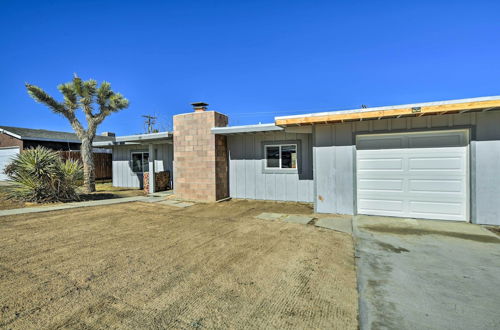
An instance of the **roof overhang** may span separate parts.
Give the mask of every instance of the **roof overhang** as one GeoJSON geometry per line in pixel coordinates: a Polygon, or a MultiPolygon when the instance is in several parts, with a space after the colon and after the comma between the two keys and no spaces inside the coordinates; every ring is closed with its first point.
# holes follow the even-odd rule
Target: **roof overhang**
{"type": "Polygon", "coordinates": [[[211,131],[213,134],[226,135],[235,134],[264,132],[281,131],[285,128],[277,126],[273,123],[270,124],[264,124],[250,125],[240,126],[218,127],[212,128],[211,131]]]}
{"type": "Polygon", "coordinates": [[[379,107],[360,109],[336,111],[309,114],[288,116],[275,117],[275,124],[281,126],[302,125],[306,125],[328,123],[340,123],[350,121],[375,120],[386,118],[413,117],[418,117],[428,115],[438,115],[469,112],[486,111],[496,109],[500,109],[500,96],[485,97],[422,103],[379,107]]]}
{"type": "Polygon", "coordinates": [[[21,137],[22,140],[29,141],[44,141],[53,142],[70,143],[74,143],[81,144],[81,141],[79,140],[72,140],[58,139],[44,138],[26,137],[21,137]]]}
{"type": "Polygon", "coordinates": [[[22,137],[20,135],[16,134],[4,129],[0,129],[0,133],[3,133],[18,139],[22,139],[22,137]]]}
{"type": "Polygon", "coordinates": [[[171,142],[172,138],[172,132],[159,132],[161,133],[140,134],[136,135],[122,136],[115,137],[114,140],[110,141],[94,142],[93,145],[95,147],[110,147],[122,145],[133,145],[154,144],[167,143],[171,142]]]}
{"type": "MultiPolygon", "coordinates": [[[[0,129],[0,133],[3,133],[13,137],[20,140],[29,141],[42,141],[53,142],[68,143],[72,143],[81,144],[81,141],[77,139],[67,139],[47,138],[37,137],[23,136],[14,133],[4,129],[0,129]]],[[[103,141],[106,142],[110,142],[108,141],[103,141]]]]}

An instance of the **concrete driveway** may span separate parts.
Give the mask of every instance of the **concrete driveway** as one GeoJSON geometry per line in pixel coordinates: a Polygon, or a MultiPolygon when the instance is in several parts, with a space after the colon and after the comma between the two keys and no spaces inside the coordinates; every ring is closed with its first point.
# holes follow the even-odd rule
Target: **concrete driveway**
{"type": "Polygon", "coordinates": [[[357,245],[356,249],[360,298],[360,329],[500,329],[500,239],[494,234],[479,226],[466,223],[360,216],[355,216],[353,222],[357,245]]]}

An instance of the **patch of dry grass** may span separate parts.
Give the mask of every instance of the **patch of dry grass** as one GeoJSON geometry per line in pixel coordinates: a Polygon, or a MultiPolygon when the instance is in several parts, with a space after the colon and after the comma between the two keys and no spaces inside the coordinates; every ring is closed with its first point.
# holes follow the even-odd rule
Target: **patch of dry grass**
{"type": "Polygon", "coordinates": [[[253,217],[262,212],[312,213],[310,207],[302,204],[242,201],[233,201],[224,203],[202,204],[182,209],[151,203],[132,203],[0,218],[0,314],[0,327],[20,328],[244,328],[357,329],[357,297],[352,238],[347,235],[312,226],[260,220],[253,217]]]}
{"type": "MultiPolygon", "coordinates": [[[[118,187],[113,187],[111,183],[97,183],[96,186],[96,192],[89,194],[81,194],[80,197],[82,201],[95,200],[100,200],[107,199],[128,197],[139,196],[143,196],[144,194],[143,190],[139,189],[122,188],[118,187]]],[[[32,207],[47,205],[56,205],[61,203],[51,203],[47,204],[39,203],[30,203],[11,200],[7,198],[7,193],[11,186],[6,185],[2,185],[0,188],[0,210],[13,209],[17,208],[32,207]]]]}
{"type": "Polygon", "coordinates": [[[14,201],[7,198],[8,191],[12,188],[11,186],[3,183],[0,186],[0,210],[11,209],[26,207],[26,203],[18,201],[14,201]]]}

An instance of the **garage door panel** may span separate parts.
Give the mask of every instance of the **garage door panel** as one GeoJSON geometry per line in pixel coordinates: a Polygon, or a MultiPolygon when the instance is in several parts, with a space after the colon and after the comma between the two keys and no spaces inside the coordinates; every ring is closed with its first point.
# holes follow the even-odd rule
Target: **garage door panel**
{"type": "Polygon", "coordinates": [[[409,148],[434,148],[438,145],[442,147],[449,147],[462,146],[464,145],[463,140],[463,134],[455,134],[449,135],[440,134],[442,135],[437,135],[415,136],[409,138],[409,148]]]}
{"type": "MultiPolygon", "coordinates": [[[[357,149],[357,199],[358,213],[366,214],[450,220],[468,221],[468,166],[467,135],[466,131],[456,131],[425,133],[411,133],[393,134],[400,137],[392,139],[387,134],[380,144],[381,139],[374,140],[371,144],[363,143],[372,149],[357,149]],[[406,144],[406,148],[393,148],[384,149],[388,141],[403,140],[402,144],[406,144]]],[[[362,136],[357,142],[369,139],[373,136],[362,136]]]]}
{"type": "Polygon", "coordinates": [[[459,218],[464,215],[463,212],[462,203],[458,202],[445,202],[423,201],[410,201],[409,204],[410,208],[409,209],[410,215],[429,215],[434,216],[437,214],[441,216],[441,217],[445,216],[448,218],[452,218],[456,217],[459,218]]]}
{"type": "Polygon", "coordinates": [[[466,135],[463,130],[459,130],[455,131],[428,132],[422,133],[410,133],[406,134],[408,138],[408,148],[430,148],[434,149],[437,147],[462,147],[467,146],[468,140],[466,135]]]}
{"type": "Polygon", "coordinates": [[[358,150],[381,149],[404,148],[406,144],[406,141],[404,137],[397,137],[385,135],[386,136],[382,136],[376,137],[372,139],[365,139],[360,141],[357,145],[358,150]]]}
{"type": "Polygon", "coordinates": [[[445,204],[456,203],[463,205],[465,199],[461,197],[464,196],[460,193],[438,193],[406,193],[404,199],[409,203],[413,202],[424,203],[428,202],[431,203],[443,203],[445,204]]]}
{"type": "Polygon", "coordinates": [[[379,178],[373,179],[368,178],[366,179],[360,178],[358,188],[364,191],[372,191],[395,192],[403,192],[404,179],[383,179],[379,178]]]}
{"type": "Polygon", "coordinates": [[[382,199],[377,199],[361,198],[359,201],[358,207],[363,210],[370,211],[374,211],[395,212],[399,213],[403,212],[404,207],[404,203],[400,200],[382,199]]]}
{"type": "Polygon", "coordinates": [[[403,160],[400,158],[374,158],[372,159],[360,159],[358,163],[358,167],[360,171],[366,170],[373,171],[380,170],[378,171],[385,170],[403,170],[403,160]]]}
{"type": "Polygon", "coordinates": [[[408,158],[409,164],[409,171],[424,171],[428,170],[437,171],[463,171],[464,167],[464,159],[459,154],[454,156],[444,157],[417,157],[413,156],[408,158]]]}
{"type": "MultiPolygon", "coordinates": [[[[380,149],[374,150],[365,150],[357,148],[357,150],[363,150],[363,152],[360,156],[363,160],[363,158],[367,159],[386,158],[398,158],[395,153],[380,154],[380,149]]],[[[394,150],[407,150],[403,148],[402,148],[398,148],[394,150]]],[[[395,149],[391,149],[389,150],[393,150],[395,149]]]]}
{"type": "Polygon", "coordinates": [[[430,193],[437,193],[441,194],[446,193],[456,193],[463,194],[465,186],[464,180],[460,179],[453,179],[445,180],[437,178],[433,179],[408,179],[409,184],[408,189],[409,192],[430,193]]]}

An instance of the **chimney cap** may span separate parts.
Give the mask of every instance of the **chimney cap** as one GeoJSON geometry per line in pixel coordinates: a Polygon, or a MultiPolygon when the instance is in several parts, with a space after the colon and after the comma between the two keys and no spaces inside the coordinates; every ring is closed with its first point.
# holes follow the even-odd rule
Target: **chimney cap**
{"type": "Polygon", "coordinates": [[[194,107],[207,107],[209,104],[202,102],[194,102],[190,104],[194,107]]]}
{"type": "Polygon", "coordinates": [[[207,103],[201,102],[193,102],[195,103],[191,103],[195,111],[205,111],[208,105],[207,103]]]}

